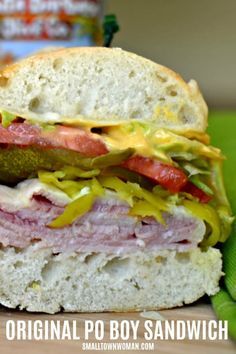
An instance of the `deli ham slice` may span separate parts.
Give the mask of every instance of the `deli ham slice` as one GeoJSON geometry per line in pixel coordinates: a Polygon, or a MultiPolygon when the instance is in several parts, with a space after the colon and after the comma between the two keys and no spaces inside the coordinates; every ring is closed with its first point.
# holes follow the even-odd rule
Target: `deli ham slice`
{"type": "Polygon", "coordinates": [[[108,152],[108,150],[102,140],[98,138],[98,136],[82,129],[57,125],[49,129],[43,129],[35,125],[31,125],[26,123],[13,123],[6,128],[4,128],[0,123],[0,144],[11,144],[25,146],[39,146],[43,148],[63,148],[75,151],[89,157],[99,156],[108,152]]]}
{"type": "Polygon", "coordinates": [[[52,248],[55,253],[71,251],[80,252],[103,252],[121,254],[137,251],[144,248],[148,250],[167,249],[174,249],[182,251],[197,247],[206,232],[204,222],[189,215],[183,207],[175,207],[172,214],[168,213],[163,214],[166,225],[161,224],[151,217],[141,219],[129,215],[129,205],[125,202],[116,198],[112,192],[105,197],[97,199],[90,211],[76,220],[73,224],[60,229],[52,229],[47,226],[50,222],[63,212],[64,206],[68,201],[61,195],[54,195],[54,191],[48,191],[47,185],[47,194],[45,199],[44,185],[36,180],[32,180],[23,183],[20,187],[14,189],[18,204],[14,204],[13,195],[9,198],[9,187],[1,187],[0,204],[0,242],[4,247],[11,246],[23,249],[35,242],[39,248],[52,248]],[[19,204],[20,195],[24,195],[22,205],[19,204]]]}

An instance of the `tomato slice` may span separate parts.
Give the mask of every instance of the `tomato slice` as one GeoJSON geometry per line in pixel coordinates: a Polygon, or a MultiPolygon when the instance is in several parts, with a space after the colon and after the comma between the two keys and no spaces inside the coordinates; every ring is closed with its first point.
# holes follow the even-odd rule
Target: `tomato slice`
{"type": "Polygon", "coordinates": [[[63,148],[76,151],[86,156],[91,157],[99,156],[108,152],[106,146],[102,140],[93,134],[77,128],[55,125],[51,130],[42,129],[38,126],[30,125],[26,123],[14,123],[4,129],[0,124],[0,144],[8,144],[26,146],[40,146],[46,148],[63,148]]]}
{"type": "MultiPolygon", "coordinates": [[[[109,152],[104,142],[96,135],[92,133],[84,131],[83,129],[61,126],[57,125],[56,130],[48,131],[43,131],[41,135],[42,143],[49,142],[53,147],[64,148],[71,150],[77,151],[86,156],[91,157],[99,156],[105,154],[109,152]]],[[[40,138],[39,141],[40,144],[40,138]]]]}
{"type": "MultiPolygon", "coordinates": [[[[68,127],[60,125],[55,126],[50,130],[46,130],[36,126],[25,123],[16,122],[5,128],[0,124],[0,144],[18,145],[22,147],[27,146],[39,146],[45,148],[64,148],[70,150],[76,151],[88,157],[95,157],[105,154],[109,152],[104,142],[96,135],[79,128],[68,127]]],[[[211,200],[210,196],[190,182],[188,180],[184,172],[178,168],[146,157],[135,155],[126,160],[121,166],[127,169],[138,173],[153,180],[154,182],[159,184],[173,193],[177,193],[181,191],[189,193],[200,200],[200,202],[207,203],[211,200]]]]}
{"type": "Polygon", "coordinates": [[[136,154],[121,165],[129,170],[134,171],[138,173],[151,179],[173,193],[177,193],[182,190],[182,188],[186,185],[187,181],[187,177],[183,171],[171,165],[167,164],[145,157],[140,156],[136,154]]]}
{"type": "Polygon", "coordinates": [[[202,190],[193,184],[192,182],[188,181],[186,185],[183,187],[182,191],[190,194],[195,197],[202,203],[208,203],[212,198],[211,196],[207,194],[202,190]]]}

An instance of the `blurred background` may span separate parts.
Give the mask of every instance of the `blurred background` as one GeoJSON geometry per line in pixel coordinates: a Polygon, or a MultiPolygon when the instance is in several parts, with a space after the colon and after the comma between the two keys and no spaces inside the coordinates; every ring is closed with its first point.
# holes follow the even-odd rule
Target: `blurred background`
{"type": "Polygon", "coordinates": [[[117,34],[112,44],[145,56],[169,67],[181,74],[187,80],[193,78],[197,80],[209,105],[213,108],[236,108],[236,0],[132,0],[106,0],[105,5],[106,12],[113,12],[117,15],[122,30],[117,34]]]}
{"type": "Polygon", "coordinates": [[[101,33],[99,26],[103,14],[110,13],[116,14],[121,30],[116,34],[112,45],[135,52],[169,67],[181,74],[187,80],[193,78],[197,80],[210,108],[236,108],[236,0],[98,0],[0,0],[0,57],[3,66],[21,56],[40,50],[45,47],[58,46],[93,45],[102,44],[101,33]]]}

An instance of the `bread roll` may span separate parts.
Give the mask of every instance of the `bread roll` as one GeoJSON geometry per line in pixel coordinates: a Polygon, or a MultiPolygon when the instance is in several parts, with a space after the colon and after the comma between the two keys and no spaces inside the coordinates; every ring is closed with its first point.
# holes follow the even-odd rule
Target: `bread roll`
{"type": "Polygon", "coordinates": [[[117,48],[81,48],[63,49],[38,54],[21,61],[1,72],[0,77],[0,108],[26,118],[34,119],[40,122],[65,122],[67,118],[84,122],[95,121],[95,125],[102,125],[117,124],[122,121],[133,120],[138,120],[146,122],[154,121],[157,127],[163,127],[179,131],[193,130],[199,132],[204,132],[207,124],[207,107],[201,95],[196,82],[191,80],[187,85],[180,76],[169,69],[144,58],[117,48]]]}
{"type": "Polygon", "coordinates": [[[13,248],[8,248],[0,251],[0,303],[8,307],[24,309],[29,311],[55,313],[62,310],[68,312],[139,311],[138,310],[164,309],[191,303],[206,293],[210,295],[215,294],[219,289],[218,285],[219,279],[222,274],[221,269],[222,264],[220,251],[210,247],[206,253],[197,248],[192,251],[180,253],[174,251],[142,252],[120,256],[102,253],[93,254],[81,253],[62,253],[58,255],[53,255],[50,249],[40,250],[34,245],[20,251],[13,248]]]}

